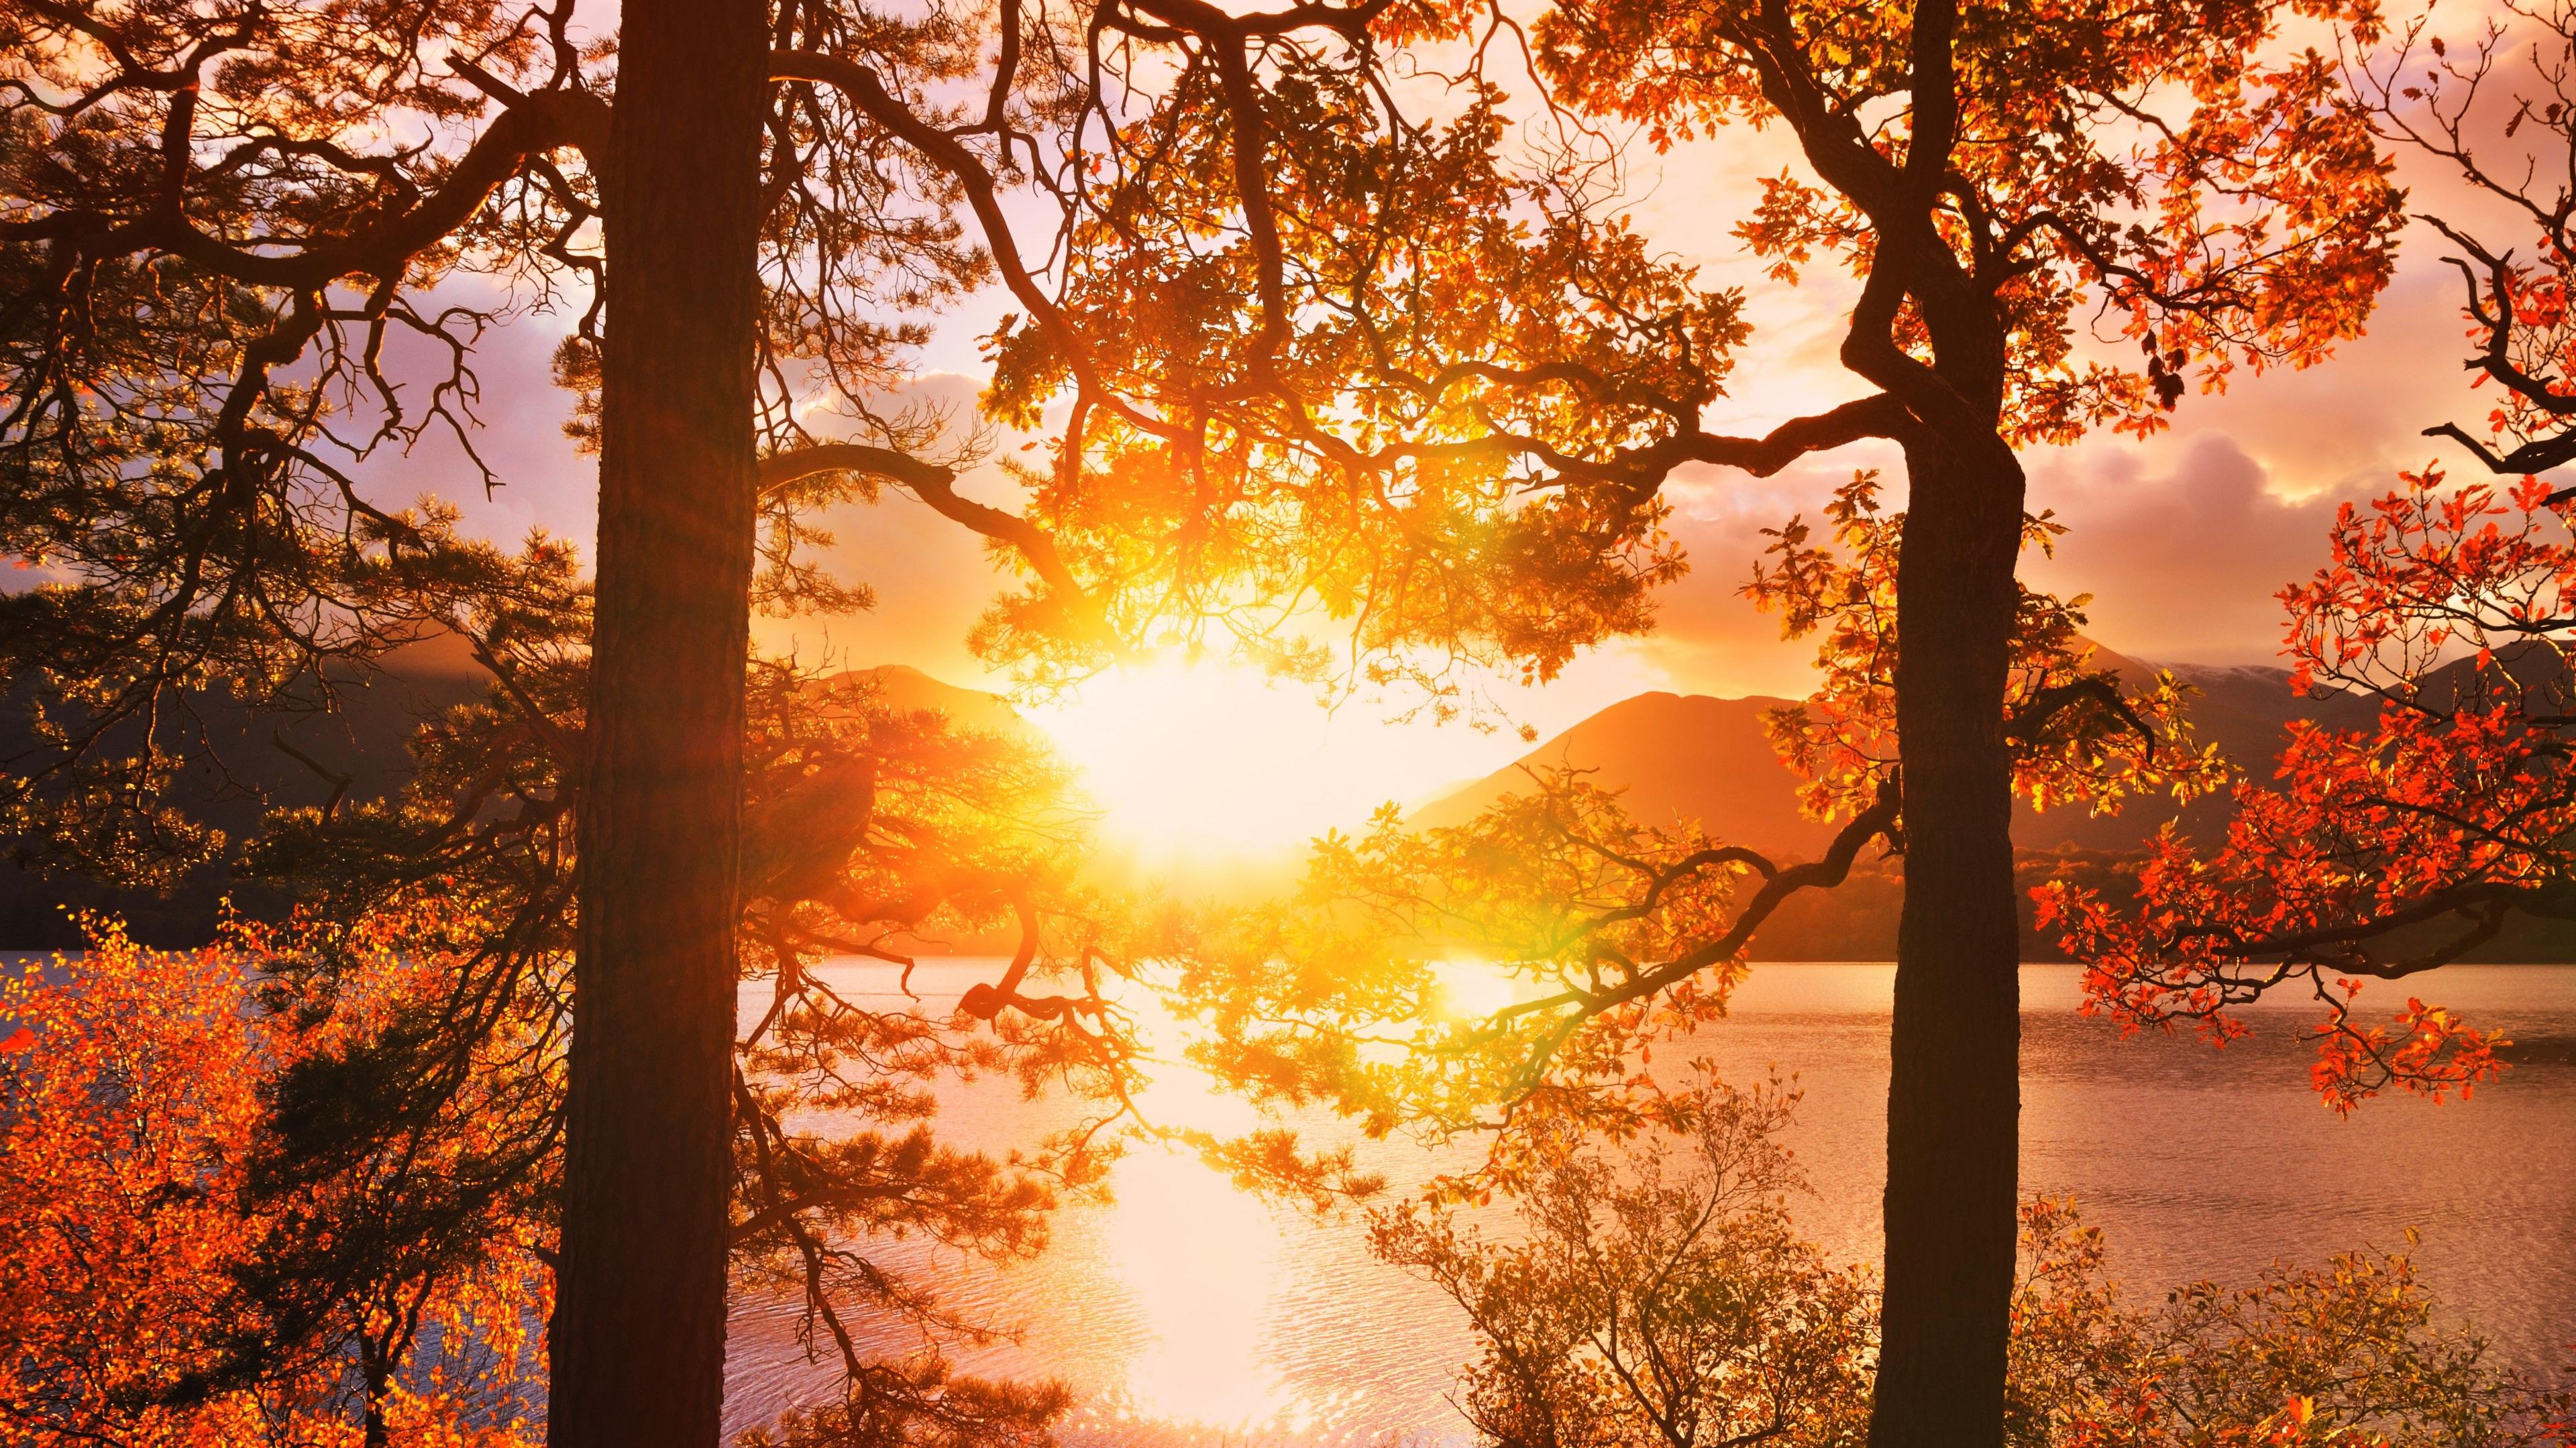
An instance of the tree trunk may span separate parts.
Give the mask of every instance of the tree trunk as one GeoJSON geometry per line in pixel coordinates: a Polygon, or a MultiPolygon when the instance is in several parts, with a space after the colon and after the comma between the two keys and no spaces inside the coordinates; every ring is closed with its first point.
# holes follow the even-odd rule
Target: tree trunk
{"type": "Polygon", "coordinates": [[[2022,474],[1978,475],[1927,444],[1909,450],[1910,493],[1900,556],[1897,689],[1906,849],[1892,1036],[1882,1353],[1870,1428],[1872,1448],[1994,1448],[2001,1440],[2006,1343],[2017,1234],[2018,993],[2009,757],[2001,729],[2024,491],[2022,474]]]}
{"type": "Polygon", "coordinates": [[[608,259],[595,627],[580,820],[579,925],[558,1298],[550,1333],[549,1442],[561,1448],[713,1447],[721,1437],[743,697],[755,520],[753,410],[759,132],[766,94],[765,6],[758,0],[625,0],[604,203],[608,259]]]}

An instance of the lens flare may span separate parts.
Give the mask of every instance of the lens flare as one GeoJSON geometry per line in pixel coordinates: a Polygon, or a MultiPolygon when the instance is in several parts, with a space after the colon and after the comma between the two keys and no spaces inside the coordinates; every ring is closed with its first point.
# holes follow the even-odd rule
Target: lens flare
{"type": "Polygon", "coordinates": [[[1472,957],[1458,957],[1441,961],[1433,968],[1441,1009],[1461,1019],[1488,1016],[1511,1005],[1517,999],[1518,983],[1506,967],[1494,962],[1472,957]]]}

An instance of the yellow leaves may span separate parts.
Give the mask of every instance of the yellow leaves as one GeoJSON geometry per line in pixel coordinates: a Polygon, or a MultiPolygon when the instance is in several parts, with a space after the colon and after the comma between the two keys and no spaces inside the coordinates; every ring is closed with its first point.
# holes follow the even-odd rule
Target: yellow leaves
{"type": "MultiPolygon", "coordinates": [[[[328,1186],[261,1196],[254,1174],[273,1124],[265,1097],[290,1072],[424,989],[441,999],[455,961],[438,962],[440,907],[420,904],[350,931],[234,929],[221,945],[201,951],[145,950],[105,922],[93,922],[92,951],[8,984],[0,1009],[34,1025],[31,1042],[0,1061],[23,1108],[0,1131],[0,1399],[42,1410],[17,1424],[62,1437],[225,1445],[266,1439],[281,1424],[309,1442],[352,1433],[335,1331],[355,1328],[375,1306],[333,1301],[313,1354],[291,1353],[251,1385],[213,1384],[211,1394],[161,1404],[171,1386],[222,1367],[230,1347],[265,1330],[266,1313],[249,1292],[264,1252],[299,1214],[319,1210],[328,1186]],[[337,970],[333,1007],[320,1016],[278,1009],[268,997],[304,972],[337,970]]],[[[508,1426],[537,1365],[516,1322],[545,1310],[544,1269],[514,1245],[542,1240],[542,1223],[494,1219],[483,1270],[398,1285],[427,1320],[463,1324],[462,1312],[492,1326],[480,1364],[412,1384],[404,1423],[450,1423],[402,1442],[519,1443],[525,1430],[508,1426]]],[[[446,1145],[422,1143],[420,1165],[448,1161],[446,1145]]]]}

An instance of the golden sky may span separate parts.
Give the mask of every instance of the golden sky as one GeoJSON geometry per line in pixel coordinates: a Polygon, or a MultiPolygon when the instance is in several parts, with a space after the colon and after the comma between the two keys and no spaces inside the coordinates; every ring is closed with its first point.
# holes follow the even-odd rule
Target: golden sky
{"type": "MultiPolygon", "coordinates": [[[[2188,395],[2166,433],[2144,441],[2107,434],[2029,456],[2033,502],[2070,526],[2054,560],[2032,560],[2025,576],[2060,593],[2090,592],[2093,636],[2145,660],[2233,664],[2272,661],[2281,627],[2273,593],[2321,563],[2323,530],[2338,503],[2384,492],[2399,469],[2464,458],[2420,432],[2449,419],[2475,426],[2485,412],[2465,386],[2457,278],[2441,264],[2442,241],[2418,224],[2367,336],[2309,372],[2237,377],[2225,396],[2188,395]]],[[[1212,667],[1193,670],[1166,661],[1103,679],[1080,695],[1036,710],[1138,835],[1178,853],[1292,840],[1334,823],[1353,824],[1380,800],[1416,800],[1504,764],[1524,749],[1510,733],[1385,723],[1388,706],[1354,700],[1328,716],[1303,695],[1212,667]]],[[[1851,469],[1894,460],[1858,447],[1759,481],[1710,467],[1680,476],[1668,490],[1693,573],[1663,595],[1657,629],[1581,661],[1550,689],[1504,691],[1511,717],[1547,733],[1651,688],[1723,695],[1803,693],[1808,647],[1780,642],[1775,624],[1737,596],[1766,527],[1817,508],[1851,469]]],[[[1859,390],[1833,359],[1852,288],[1819,270],[1797,289],[1768,283],[1728,234],[1762,176],[1792,162],[1783,134],[1739,130],[1634,163],[1627,182],[1639,228],[1714,281],[1745,286],[1755,332],[1709,425],[1743,433],[1847,399],[1859,390]]],[[[879,607],[864,616],[763,625],[763,639],[821,665],[909,664],[954,683],[997,688],[965,649],[965,633],[998,584],[978,541],[913,501],[895,496],[833,519],[836,568],[875,587],[879,607]]],[[[467,497],[470,522],[507,538],[537,524],[588,541],[593,467],[559,438],[564,396],[546,380],[552,331],[539,319],[501,331],[482,355],[484,450],[511,483],[491,498],[467,497]]],[[[1004,304],[988,296],[943,327],[918,390],[964,408],[980,384],[970,340],[1004,304]]],[[[2411,156],[2400,161],[2419,210],[2468,211],[2454,183],[2411,156]]],[[[427,447],[399,465],[403,485],[455,495],[456,460],[427,447]]],[[[1006,502],[1010,486],[988,471],[960,484],[967,494],[1006,502]]]]}

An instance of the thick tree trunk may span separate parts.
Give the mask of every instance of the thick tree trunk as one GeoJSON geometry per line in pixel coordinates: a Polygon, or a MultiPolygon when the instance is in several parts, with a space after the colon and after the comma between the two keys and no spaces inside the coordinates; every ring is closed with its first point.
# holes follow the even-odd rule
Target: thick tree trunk
{"type": "Polygon", "coordinates": [[[580,822],[580,910],[558,1304],[551,1329],[550,1443],[562,1448],[712,1447],[720,1441],[725,1327],[737,868],[744,680],[755,517],[752,431],[759,131],[766,93],[765,6],[758,0],[625,0],[605,202],[609,262],[594,647],[580,822]]]}
{"type": "Polygon", "coordinates": [[[2001,730],[2024,490],[2021,474],[1978,476],[1929,446],[1909,449],[1910,493],[1900,561],[1898,715],[1902,744],[1906,887],[1900,923],[1889,1102],[1883,1337],[1871,1432],[1872,1448],[1994,1448],[2001,1440],[2006,1339],[2017,1231],[2018,987],[2008,751],[2001,730]]]}

